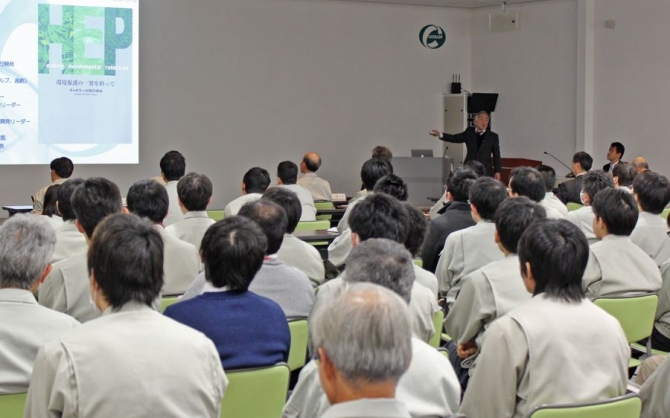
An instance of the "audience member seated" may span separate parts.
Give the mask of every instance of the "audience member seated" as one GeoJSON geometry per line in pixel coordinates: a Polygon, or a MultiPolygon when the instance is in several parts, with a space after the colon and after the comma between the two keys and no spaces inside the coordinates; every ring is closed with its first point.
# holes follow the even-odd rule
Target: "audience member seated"
{"type": "MultiPolygon", "coordinates": [[[[409,215],[405,207],[395,198],[384,193],[375,192],[362,200],[352,211],[350,225],[351,245],[354,249],[358,244],[372,238],[385,238],[401,244],[405,242],[409,229],[409,215]]],[[[410,303],[410,310],[412,314],[414,334],[423,341],[427,341],[434,335],[433,316],[439,309],[433,293],[427,287],[415,282],[412,289],[412,295],[410,303]]],[[[346,269],[339,277],[326,282],[318,288],[317,301],[322,297],[332,292],[339,292],[346,280],[347,273],[346,269]]]]}
{"type": "Polygon", "coordinates": [[[90,269],[90,294],[95,308],[103,312],[102,317],[78,327],[41,348],[37,356],[27,398],[25,418],[59,417],[196,417],[218,418],[227,382],[214,344],[203,334],[163,316],[151,308],[152,302],[158,297],[163,284],[163,248],[161,235],[151,224],[132,215],[116,214],[107,218],[100,224],[92,238],[87,264],[90,269]]]}
{"type": "Polygon", "coordinates": [[[350,288],[341,295],[328,301],[315,312],[309,331],[319,363],[319,375],[323,389],[331,406],[321,417],[326,418],[343,418],[348,417],[371,418],[393,417],[398,418],[411,418],[406,405],[396,398],[396,387],[401,376],[405,373],[412,358],[411,335],[407,314],[407,308],[402,299],[388,290],[372,284],[359,284],[350,288]]]}
{"type": "Polygon", "coordinates": [[[271,300],[247,290],[262,265],[267,245],[267,240],[262,230],[254,222],[239,216],[225,219],[209,228],[202,241],[202,253],[207,283],[202,294],[192,299],[172,305],[166,309],[165,315],[201,332],[214,342],[225,370],[269,366],[288,360],[291,339],[287,321],[281,307],[271,300]]]}
{"type": "Polygon", "coordinates": [[[632,185],[634,180],[637,175],[637,171],[630,163],[621,162],[616,164],[612,171],[613,180],[616,187],[632,193],[632,185]]]}
{"type": "Polygon", "coordinates": [[[371,158],[386,161],[390,163],[392,162],[393,155],[391,149],[385,146],[378,145],[373,148],[371,158]]]}
{"type": "Polygon", "coordinates": [[[164,243],[164,264],[163,269],[164,273],[162,295],[175,295],[182,294],[191,284],[201,269],[200,257],[197,249],[194,245],[181,240],[167,232],[162,224],[168,210],[169,202],[166,188],[152,180],[141,180],[132,185],[128,192],[127,199],[128,210],[139,217],[146,218],[153,223],[156,229],[160,234],[164,243]]]}
{"type": "Polygon", "coordinates": [[[360,174],[363,186],[363,189],[353,198],[349,201],[347,208],[342,218],[338,223],[337,230],[341,234],[349,227],[348,220],[352,210],[360,200],[369,194],[373,189],[378,180],[387,175],[392,174],[393,170],[391,165],[388,161],[373,158],[366,161],[362,166],[360,174]]]}
{"type": "Polygon", "coordinates": [[[619,142],[612,142],[608,150],[607,155],[608,164],[603,166],[603,171],[613,173],[613,169],[620,163],[625,151],[624,145],[619,142]]]}
{"type": "Polygon", "coordinates": [[[617,320],[585,298],[582,288],[582,278],[588,259],[588,243],[577,227],[565,220],[544,220],[533,223],[522,235],[518,249],[521,272],[524,285],[534,298],[494,322],[487,330],[474,373],[471,378],[459,412],[478,418],[524,418],[530,410],[538,405],[589,402],[603,400],[625,394],[630,351],[623,331],[617,320]]]}
{"type": "Polygon", "coordinates": [[[259,200],[270,184],[271,180],[268,171],[259,167],[253,167],[245,173],[241,186],[242,196],[239,197],[228,203],[224,209],[224,213],[226,217],[230,217],[236,215],[244,204],[258,200],[259,200]]]}
{"type": "Polygon", "coordinates": [[[185,172],[186,164],[184,156],[179,151],[170,151],[162,157],[160,163],[161,175],[165,183],[165,188],[167,192],[169,200],[169,205],[168,212],[163,222],[164,226],[169,226],[183,219],[184,215],[179,204],[178,188],[178,181],[184,176],[185,172]]]}
{"type": "MultiPolygon", "coordinates": [[[[357,199],[355,203],[349,205],[345,214],[347,218],[347,228],[328,246],[328,259],[330,263],[337,267],[343,266],[352,247],[351,240],[351,231],[348,225],[348,219],[353,208],[356,204],[360,203],[361,199],[357,199]]],[[[390,173],[380,178],[373,186],[371,190],[376,193],[384,193],[396,198],[400,201],[406,201],[408,197],[407,185],[402,178],[390,173]]]]}
{"type": "Polygon", "coordinates": [[[631,164],[633,165],[639,175],[640,174],[650,170],[649,167],[647,160],[643,157],[636,157],[636,158],[632,160],[631,164]]]}
{"type": "MultiPolygon", "coordinates": [[[[41,305],[54,310],[68,314],[82,323],[99,317],[100,313],[90,301],[90,270],[87,264],[87,247],[80,252],[53,264],[53,268],[40,287],[38,293],[38,300],[41,305]]],[[[78,231],[84,235],[88,247],[96,227],[107,215],[122,212],[122,201],[119,189],[115,184],[105,178],[89,178],[74,189],[70,200],[71,208],[75,215],[75,224],[78,231]]]]}
{"type": "Polygon", "coordinates": [[[51,184],[37,191],[33,197],[33,208],[32,213],[38,215],[42,213],[44,201],[44,196],[49,186],[59,184],[59,185],[65,183],[72,175],[74,168],[73,162],[68,157],[60,157],[50,162],[50,170],[51,184]]]}
{"type": "Polygon", "coordinates": [[[637,224],[631,235],[631,240],[653,259],[659,267],[670,258],[670,240],[668,236],[668,227],[663,219],[659,216],[670,201],[670,183],[666,177],[657,173],[647,171],[637,176],[633,183],[633,193],[640,212],[637,224]]]}
{"type": "Polygon", "coordinates": [[[298,197],[302,207],[302,213],[299,221],[316,221],[316,210],[311,192],[304,187],[297,184],[298,168],[296,164],[290,161],[282,161],[277,168],[277,183],[279,187],[289,190],[296,194],[298,197]]]}
{"type": "Polygon", "coordinates": [[[484,333],[494,321],[531,299],[522,282],[517,251],[518,244],[522,234],[533,222],[547,217],[542,206],[525,197],[515,197],[502,202],[494,217],[495,227],[495,241],[505,258],[499,261],[494,261],[462,278],[460,291],[444,322],[445,331],[453,338],[447,345],[451,362],[458,375],[463,388],[467,387],[470,371],[474,366],[473,361],[484,338],[484,333]],[[470,358],[468,368],[461,366],[462,360],[470,358]]]}
{"type": "Polygon", "coordinates": [[[661,362],[654,372],[645,381],[640,390],[639,395],[642,400],[642,409],[641,418],[662,418],[670,416],[670,398],[668,395],[668,382],[670,382],[670,361],[665,357],[655,356],[647,359],[656,363],[661,362]]]}
{"type": "Polygon", "coordinates": [[[300,165],[300,172],[304,175],[297,180],[297,184],[308,189],[311,193],[314,201],[332,201],[332,193],[330,185],[328,181],[318,177],[316,173],[321,165],[322,161],[319,155],[313,152],[307,152],[304,156],[300,165]]]}
{"type": "MultiPolygon", "coordinates": [[[[409,251],[413,258],[419,257],[426,233],[428,224],[424,215],[425,214],[409,203],[403,203],[409,214],[409,227],[407,237],[404,243],[405,248],[409,251]]],[[[436,301],[438,294],[438,284],[437,279],[434,274],[413,263],[416,282],[428,288],[434,294],[436,301]]]]}
{"type": "Polygon", "coordinates": [[[88,247],[85,236],[77,228],[75,224],[75,215],[70,200],[75,189],[85,182],[81,177],[69,180],[61,185],[57,193],[57,209],[61,216],[63,223],[56,231],[56,245],[51,261],[54,263],[67,258],[73,255],[85,253],[88,247]]]}
{"type": "MultiPolygon", "coordinates": [[[[405,375],[398,381],[397,398],[404,402],[412,417],[441,417],[450,415],[457,410],[460,399],[460,388],[453,370],[446,359],[433,348],[415,337],[412,337],[412,359],[405,375]]],[[[355,283],[367,282],[382,286],[396,293],[407,303],[411,296],[411,290],[413,286],[411,258],[401,245],[385,239],[370,239],[357,246],[350,256],[351,260],[347,267],[347,286],[360,286],[355,283]]],[[[283,418],[320,417],[330,406],[319,380],[317,361],[311,361],[302,370],[297,384],[284,409],[283,418]]],[[[319,302],[327,304],[327,300],[319,302]]]]}
{"type": "MultiPolygon", "coordinates": [[[[654,328],[652,332],[651,341],[652,348],[666,352],[670,352],[670,259],[661,265],[660,270],[662,278],[662,286],[659,292],[659,298],[654,328]]],[[[670,227],[670,216],[667,221],[669,229],[670,227]]]]}
{"type": "Polygon", "coordinates": [[[440,293],[447,294],[447,302],[449,306],[454,302],[456,295],[460,289],[460,280],[468,274],[494,261],[502,260],[504,257],[494,240],[495,232],[494,215],[499,206],[507,197],[507,190],[503,184],[489,177],[481,177],[470,187],[470,205],[472,218],[475,222],[474,226],[453,232],[448,236],[438,262],[436,272],[440,293]]]}
{"type": "Polygon", "coordinates": [[[206,211],[207,207],[210,203],[213,189],[212,182],[205,174],[189,173],[180,179],[177,185],[177,189],[179,205],[181,211],[184,215],[183,219],[176,222],[171,225],[166,226],[165,230],[178,238],[193,245],[196,249],[200,247],[201,240],[207,230],[215,221],[209,217],[206,211]]]}
{"type": "Polygon", "coordinates": [[[477,175],[471,170],[464,167],[459,167],[449,175],[446,194],[447,200],[444,213],[431,220],[423,246],[421,254],[424,269],[430,272],[435,272],[440,254],[443,250],[446,239],[452,233],[469,227],[475,225],[468,202],[470,186],[477,180],[477,175]]]}
{"type": "MultiPolygon", "coordinates": [[[[429,212],[429,216],[431,220],[435,219],[440,215],[445,213],[447,209],[448,197],[447,195],[448,183],[445,188],[445,191],[437,202],[430,208],[429,212]]],[[[469,169],[475,173],[477,178],[481,177],[486,175],[486,170],[483,164],[478,161],[474,160],[466,161],[461,168],[469,169]]],[[[453,175],[454,171],[449,172],[449,179],[453,175]]]]}
{"type": "Polygon", "coordinates": [[[613,180],[611,175],[601,170],[594,170],[585,174],[583,177],[581,196],[581,200],[584,206],[576,210],[569,212],[566,219],[578,227],[585,235],[590,245],[598,241],[593,228],[594,220],[594,216],[591,204],[596,194],[600,191],[607,188],[614,188],[613,180]]]}
{"type": "Polygon", "coordinates": [[[578,152],[573,155],[571,171],[575,178],[559,184],[555,195],[565,204],[572,202],[581,204],[580,194],[583,187],[582,185],[583,177],[591,168],[593,163],[593,159],[587,152],[578,152]]]}
{"type": "Polygon", "coordinates": [[[54,232],[44,218],[18,214],[6,221],[0,231],[0,319],[0,340],[2,344],[0,351],[0,395],[27,392],[35,358],[39,349],[45,344],[78,325],[77,321],[69,316],[38,305],[33,294],[51,269],[50,261],[56,240],[54,232]]]}
{"type": "Polygon", "coordinates": [[[302,208],[296,194],[281,188],[269,188],[263,195],[262,199],[271,201],[283,208],[287,216],[287,229],[280,248],[277,254],[278,259],[287,265],[297,268],[307,275],[312,282],[313,286],[317,286],[323,283],[325,278],[325,270],[323,261],[319,252],[315,247],[292,235],[299,221],[302,208]]]}
{"type": "MultiPolygon", "coordinates": [[[[535,202],[539,203],[543,202],[546,196],[545,185],[545,177],[536,169],[528,167],[518,167],[512,170],[509,185],[509,197],[524,196],[535,202]]],[[[561,219],[565,217],[560,211],[550,206],[545,206],[546,218],[551,219],[561,219]]]]}
{"type": "Polygon", "coordinates": [[[44,195],[42,215],[54,229],[57,229],[63,225],[63,220],[59,215],[57,209],[57,195],[61,185],[55,184],[49,187],[44,195]]]}
{"type": "Polygon", "coordinates": [[[553,191],[556,181],[556,172],[552,167],[545,165],[541,165],[536,169],[543,175],[545,186],[545,194],[544,198],[540,203],[546,210],[551,208],[559,212],[563,217],[567,216],[568,212],[567,206],[559,199],[554,195],[553,191]]]}
{"type": "Polygon", "coordinates": [[[643,293],[657,292],[661,287],[661,275],[654,261],[632,242],[629,237],[638,219],[638,213],[637,206],[633,197],[630,193],[620,189],[612,188],[606,188],[596,194],[592,207],[594,216],[593,227],[596,238],[601,241],[591,244],[589,259],[583,280],[583,285],[587,298],[592,300],[601,297],[633,295],[643,293]]]}

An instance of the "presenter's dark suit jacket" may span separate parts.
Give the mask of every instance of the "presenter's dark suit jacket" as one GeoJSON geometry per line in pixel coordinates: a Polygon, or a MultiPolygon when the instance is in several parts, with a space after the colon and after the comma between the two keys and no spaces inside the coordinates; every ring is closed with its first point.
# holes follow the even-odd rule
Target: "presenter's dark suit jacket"
{"type": "Polygon", "coordinates": [[[582,184],[584,175],[580,175],[573,179],[559,184],[555,194],[562,202],[566,204],[572,202],[581,204],[580,193],[582,188],[582,184]]]}
{"type": "Polygon", "coordinates": [[[467,150],[465,161],[477,160],[485,166],[487,176],[493,176],[493,174],[501,172],[501,164],[499,142],[499,138],[497,134],[487,129],[484,134],[484,139],[480,148],[478,150],[478,137],[474,127],[469,127],[463,132],[455,135],[443,133],[441,139],[446,142],[457,143],[465,143],[467,150]],[[494,159],[494,163],[492,166],[491,159],[492,154],[494,159]]]}

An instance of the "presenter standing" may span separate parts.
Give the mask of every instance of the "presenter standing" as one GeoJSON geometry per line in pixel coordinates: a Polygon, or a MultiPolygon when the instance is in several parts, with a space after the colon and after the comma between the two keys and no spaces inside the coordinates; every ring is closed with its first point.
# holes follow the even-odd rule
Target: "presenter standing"
{"type": "Polygon", "coordinates": [[[429,133],[445,142],[458,143],[466,143],[467,154],[464,162],[475,160],[483,164],[486,170],[487,175],[493,177],[497,180],[500,180],[501,166],[499,139],[498,135],[488,128],[490,118],[488,113],[484,111],[479,111],[474,120],[475,127],[468,127],[464,132],[457,134],[451,134],[443,133],[437,130],[433,130],[429,133]],[[490,156],[493,155],[493,164],[490,156]]]}

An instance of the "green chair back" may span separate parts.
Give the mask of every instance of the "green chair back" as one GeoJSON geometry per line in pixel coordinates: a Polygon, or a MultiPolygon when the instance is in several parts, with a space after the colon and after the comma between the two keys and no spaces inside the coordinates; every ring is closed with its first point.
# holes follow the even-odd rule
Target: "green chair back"
{"type": "Polygon", "coordinates": [[[568,202],[566,206],[567,206],[568,211],[573,211],[581,208],[583,205],[579,203],[572,202],[568,202]]]}
{"type": "Polygon", "coordinates": [[[332,215],[318,215],[318,211],[321,210],[327,210],[334,209],[335,207],[332,201],[320,201],[318,202],[314,202],[315,207],[317,211],[316,220],[325,220],[329,221],[332,219],[332,215]]]}
{"type": "Polygon", "coordinates": [[[670,213],[670,208],[667,208],[663,210],[660,216],[664,219],[668,220],[668,216],[670,213]]]}
{"type": "Polygon", "coordinates": [[[299,222],[296,228],[296,231],[321,230],[325,230],[330,228],[330,221],[326,220],[319,221],[307,221],[299,222]]]}
{"type": "Polygon", "coordinates": [[[167,296],[162,298],[161,299],[161,313],[165,311],[167,307],[177,302],[179,297],[175,296],[167,296]]]}
{"type": "Polygon", "coordinates": [[[435,313],[433,318],[433,322],[435,333],[430,339],[428,343],[434,348],[438,348],[440,343],[443,326],[444,317],[444,313],[442,309],[441,309],[435,313]]]}
{"type": "Polygon", "coordinates": [[[417,266],[421,268],[423,268],[423,262],[421,258],[418,257],[413,259],[413,263],[417,266]]]}
{"type": "Polygon", "coordinates": [[[288,366],[282,363],[271,367],[257,369],[225,371],[229,382],[226,392],[221,404],[220,418],[277,418],[281,416],[288,392],[290,373],[288,366]]]}
{"type": "Polygon", "coordinates": [[[650,336],[652,332],[658,300],[657,294],[646,294],[648,295],[614,298],[600,298],[595,300],[594,303],[616,318],[620,322],[629,343],[637,342],[650,336]]]}
{"type": "Polygon", "coordinates": [[[5,395],[0,395],[0,415],[4,418],[23,418],[26,400],[26,393],[21,393],[17,394],[5,395]]]}
{"type": "Polygon", "coordinates": [[[545,405],[534,408],[527,416],[527,418],[639,418],[641,413],[641,400],[635,393],[599,402],[576,404],[560,405],[545,405]]]}
{"type": "Polygon", "coordinates": [[[288,360],[288,366],[291,371],[297,370],[305,365],[307,356],[308,332],[308,327],[306,319],[289,321],[288,323],[291,336],[291,342],[288,360]]]}
{"type": "Polygon", "coordinates": [[[209,217],[210,218],[216,221],[224,220],[225,216],[224,210],[216,209],[218,210],[208,210],[207,213],[209,217]]]}

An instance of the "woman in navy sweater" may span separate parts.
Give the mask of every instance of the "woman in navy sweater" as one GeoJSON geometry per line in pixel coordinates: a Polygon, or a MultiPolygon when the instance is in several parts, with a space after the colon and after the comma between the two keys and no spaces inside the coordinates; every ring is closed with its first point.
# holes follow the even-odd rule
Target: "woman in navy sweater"
{"type": "Polygon", "coordinates": [[[237,216],[222,220],[209,228],[203,238],[200,251],[205,265],[205,275],[207,283],[202,294],[192,299],[177,303],[167,308],[164,315],[202,332],[215,343],[225,370],[268,366],[287,361],[290,345],[290,332],[285,314],[276,302],[247,290],[249,285],[263,263],[267,240],[261,229],[251,220],[237,216]]]}

